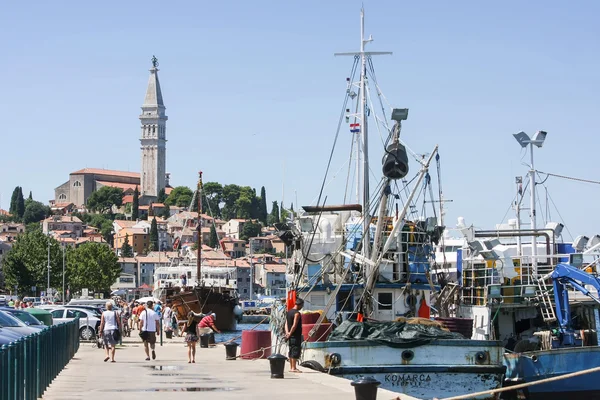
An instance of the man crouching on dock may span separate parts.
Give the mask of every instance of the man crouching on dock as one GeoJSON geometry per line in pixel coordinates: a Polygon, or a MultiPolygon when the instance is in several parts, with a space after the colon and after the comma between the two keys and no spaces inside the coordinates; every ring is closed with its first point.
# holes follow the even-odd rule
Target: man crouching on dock
{"type": "Polygon", "coordinates": [[[300,312],[304,303],[304,299],[298,298],[295,303],[295,305],[291,310],[287,312],[285,328],[286,335],[286,339],[288,339],[290,366],[291,367],[290,372],[295,372],[300,373],[301,371],[297,367],[297,363],[301,356],[302,336],[302,321],[300,312]]]}

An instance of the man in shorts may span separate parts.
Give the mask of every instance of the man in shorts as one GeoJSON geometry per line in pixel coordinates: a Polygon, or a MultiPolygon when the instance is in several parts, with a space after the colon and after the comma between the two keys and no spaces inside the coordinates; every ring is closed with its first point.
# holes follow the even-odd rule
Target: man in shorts
{"type": "Polygon", "coordinates": [[[153,309],[153,301],[148,301],[144,310],[139,314],[140,326],[140,335],[142,338],[146,355],[146,361],[150,360],[149,346],[152,352],[152,360],[156,359],[155,349],[156,339],[156,333],[160,331],[160,319],[157,313],[153,309]]]}
{"type": "Polygon", "coordinates": [[[290,372],[294,372],[298,373],[302,372],[297,367],[297,363],[300,358],[303,338],[302,335],[302,320],[300,312],[304,304],[304,299],[298,298],[295,303],[295,305],[291,310],[287,312],[285,328],[286,336],[285,336],[288,341],[290,365],[290,372]]]}

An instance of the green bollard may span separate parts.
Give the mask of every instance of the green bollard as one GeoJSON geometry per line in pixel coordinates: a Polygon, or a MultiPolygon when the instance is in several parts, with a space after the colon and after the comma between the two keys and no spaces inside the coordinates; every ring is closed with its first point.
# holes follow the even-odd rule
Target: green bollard
{"type": "Polygon", "coordinates": [[[8,379],[7,375],[8,367],[7,346],[3,344],[0,348],[0,398],[8,398],[8,386],[7,388],[8,379]]]}

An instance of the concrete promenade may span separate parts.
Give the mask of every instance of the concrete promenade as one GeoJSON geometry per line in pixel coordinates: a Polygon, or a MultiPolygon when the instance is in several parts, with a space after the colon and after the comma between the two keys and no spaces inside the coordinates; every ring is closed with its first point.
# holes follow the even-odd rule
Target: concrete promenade
{"type": "MultiPolygon", "coordinates": [[[[167,339],[162,347],[157,344],[157,360],[146,362],[143,347],[137,336],[125,339],[123,345],[117,348],[116,363],[103,362],[105,355],[104,350],[93,347],[90,343],[82,343],[75,357],[52,383],[43,396],[47,400],[80,400],[111,399],[146,400],[171,398],[175,392],[178,399],[197,399],[199,395],[211,399],[270,399],[303,400],[325,399],[330,400],[354,399],[354,389],[347,380],[303,368],[303,374],[289,373],[286,365],[285,379],[270,379],[269,360],[225,360],[225,348],[221,345],[207,349],[197,349],[196,364],[187,364],[187,351],[181,338],[167,339]]],[[[378,400],[410,400],[415,398],[380,389],[378,393],[378,400]]]]}

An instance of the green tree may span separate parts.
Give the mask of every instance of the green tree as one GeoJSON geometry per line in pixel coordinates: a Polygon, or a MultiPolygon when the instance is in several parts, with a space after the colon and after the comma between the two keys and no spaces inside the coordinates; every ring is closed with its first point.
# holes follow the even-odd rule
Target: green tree
{"type": "Polygon", "coordinates": [[[139,217],[139,191],[137,186],[136,185],[133,196],[132,213],[132,220],[137,220],[139,217]]]}
{"type": "Polygon", "coordinates": [[[120,207],[122,206],[123,191],[121,188],[117,188],[108,186],[104,186],[91,194],[87,201],[87,205],[88,209],[92,211],[96,211],[102,213],[110,213],[113,206],[120,207]]]}
{"type": "Polygon", "coordinates": [[[173,189],[165,201],[165,204],[172,206],[174,205],[180,207],[189,207],[191,201],[193,196],[193,192],[190,188],[183,186],[178,186],[173,189]]]}
{"type": "Polygon", "coordinates": [[[263,185],[261,188],[261,192],[259,200],[259,213],[258,218],[262,223],[266,225],[267,223],[268,212],[267,208],[266,191],[265,187],[263,185]]]}
{"type": "Polygon", "coordinates": [[[41,221],[50,215],[50,207],[46,206],[40,202],[29,199],[26,202],[25,211],[23,215],[23,223],[28,224],[41,221]]]}
{"type": "Polygon", "coordinates": [[[50,286],[54,288],[62,287],[62,250],[60,244],[54,239],[42,233],[41,229],[26,232],[18,236],[12,248],[6,255],[3,261],[3,269],[5,276],[6,284],[10,287],[18,285],[20,293],[31,295],[35,294],[31,289],[34,285],[38,292],[45,289],[47,285],[48,263],[48,247],[50,247],[50,286]]]}
{"type": "Polygon", "coordinates": [[[155,250],[159,250],[159,243],[158,228],[156,218],[153,218],[151,223],[150,236],[149,234],[150,244],[150,249],[151,251],[155,250]]]}
{"type": "Polygon", "coordinates": [[[113,242],[113,221],[105,215],[101,214],[91,214],[91,216],[88,220],[87,224],[94,227],[98,228],[104,239],[107,243],[112,244],[113,242]]]}
{"type": "Polygon", "coordinates": [[[107,292],[117,279],[122,271],[117,257],[106,244],[93,242],[89,242],[83,244],[69,253],[67,257],[68,277],[70,285],[72,291],[78,291],[84,288],[88,288],[98,292],[107,292]]]}
{"type": "Polygon", "coordinates": [[[167,199],[166,193],[164,188],[160,190],[157,197],[157,202],[160,203],[165,203],[163,202],[167,199]]]}
{"type": "Polygon", "coordinates": [[[22,187],[19,187],[19,188],[16,205],[15,216],[18,220],[22,220],[25,210],[25,204],[22,189],[22,187]]]}
{"type": "Polygon", "coordinates": [[[170,213],[170,206],[166,204],[165,205],[165,206],[160,214],[160,215],[163,219],[167,219],[171,216],[170,213]]]}
{"type": "Polygon", "coordinates": [[[227,220],[232,219],[237,217],[237,206],[236,202],[240,197],[240,186],[233,184],[223,186],[223,193],[222,198],[224,205],[221,211],[222,217],[227,220]]]}
{"type": "Polygon", "coordinates": [[[268,218],[268,224],[271,225],[275,224],[280,222],[279,215],[279,206],[277,201],[273,201],[272,205],[272,209],[270,214],[268,218]]]}
{"type": "Polygon", "coordinates": [[[209,241],[208,245],[212,248],[216,248],[218,246],[219,242],[219,241],[215,226],[216,225],[212,224],[210,230],[210,234],[209,241]]]}
{"type": "Polygon", "coordinates": [[[256,237],[260,235],[262,227],[262,226],[259,222],[253,221],[247,221],[243,226],[242,230],[240,234],[240,239],[248,241],[247,240],[252,237],[256,237]]]}
{"type": "Polygon", "coordinates": [[[28,198],[29,200],[33,200],[32,194],[32,190],[31,192],[30,190],[28,198]]]}
{"type": "Polygon", "coordinates": [[[121,256],[124,257],[132,257],[134,256],[133,249],[129,242],[129,236],[127,233],[126,235],[121,248],[121,256]]]}
{"type": "Polygon", "coordinates": [[[289,216],[289,211],[284,208],[283,203],[281,203],[280,208],[281,216],[280,220],[285,223],[287,220],[289,216]]]}
{"type": "Polygon", "coordinates": [[[18,186],[13,190],[12,194],[9,209],[9,213],[13,215],[14,216],[16,216],[17,212],[16,210],[17,204],[17,200],[19,192],[19,188],[18,186]]]}
{"type": "Polygon", "coordinates": [[[204,199],[206,200],[205,211],[208,211],[212,217],[221,217],[221,212],[220,205],[223,200],[223,186],[216,182],[208,182],[203,185],[203,191],[204,199]]]}

